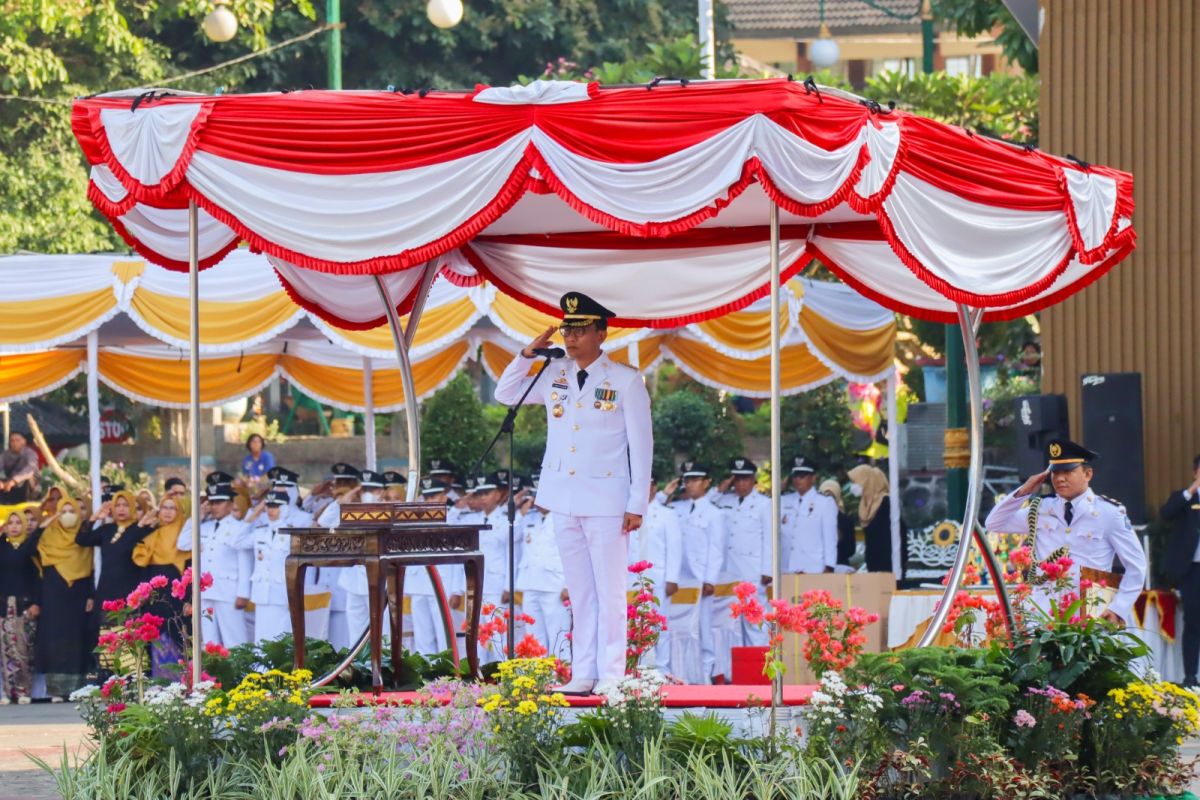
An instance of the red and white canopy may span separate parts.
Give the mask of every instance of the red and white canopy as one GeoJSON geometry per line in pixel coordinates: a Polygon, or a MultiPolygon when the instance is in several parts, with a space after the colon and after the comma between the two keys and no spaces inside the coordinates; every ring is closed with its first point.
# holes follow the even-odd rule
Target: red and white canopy
{"type": "Polygon", "coordinates": [[[891,309],[930,319],[954,320],[956,302],[984,308],[989,319],[1012,318],[1051,305],[1102,275],[1134,247],[1132,176],[1111,168],[1084,165],[988,139],[901,111],[891,111],[780,79],[607,89],[595,84],[540,82],[517,88],[479,88],[474,93],[307,92],[218,96],[103,96],[75,102],[72,125],[92,167],[89,196],[132,246],[155,263],[181,270],[188,264],[186,202],[198,204],[201,265],[213,265],[244,240],[269,255],[290,294],[301,304],[342,327],[373,327],[384,321],[367,276],[387,273],[392,296],[402,311],[410,304],[424,263],[437,257],[448,277],[470,283],[482,277],[536,308],[553,311],[563,290],[585,291],[619,312],[618,324],[664,327],[700,321],[746,306],[767,292],[769,202],[781,207],[783,279],[818,257],[852,286],[891,309]]]}

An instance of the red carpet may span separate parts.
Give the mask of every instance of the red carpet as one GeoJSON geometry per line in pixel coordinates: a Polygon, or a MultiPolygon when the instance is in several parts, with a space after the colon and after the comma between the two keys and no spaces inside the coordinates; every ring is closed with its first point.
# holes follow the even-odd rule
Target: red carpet
{"type": "MultiPolygon", "coordinates": [[[[716,686],[694,685],[671,685],[664,688],[664,706],[668,708],[744,708],[757,705],[769,705],[770,687],[766,685],[726,685],[716,686]]],[[[361,695],[358,702],[360,706],[383,704],[396,705],[407,705],[417,700],[419,696],[416,692],[384,692],[377,696],[367,693],[361,695]]],[[[817,686],[813,685],[791,685],[783,687],[784,706],[804,706],[817,686]]],[[[571,707],[582,708],[596,707],[602,704],[602,698],[595,696],[569,697],[571,707]]],[[[338,694],[323,694],[311,697],[310,706],[314,708],[328,708],[339,698],[338,694]]]]}

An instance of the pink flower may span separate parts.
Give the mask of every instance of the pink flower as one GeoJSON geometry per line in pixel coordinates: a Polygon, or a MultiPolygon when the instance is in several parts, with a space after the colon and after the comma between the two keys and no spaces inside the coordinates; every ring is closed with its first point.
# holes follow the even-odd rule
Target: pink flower
{"type": "Polygon", "coordinates": [[[106,600],[102,602],[102,610],[106,612],[117,612],[123,610],[126,606],[126,601],[123,599],[117,599],[113,600],[106,600]]]}
{"type": "Polygon", "coordinates": [[[211,587],[213,583],[213,576],[208,572],[201,573],[200,584],[201,591],[205,591],[211,587]]]}
{"type": "Polygon", "coordinates": [[[745,602],[747,599],[756,595],[758,590],[754,584],[749,582],[741,582],[735,586],[734,591],[739,600],[745,602]]]}
{"type": "Polygon", "coordinates": [[[1026,709],[1021,709],[1016,712],[1013,720],[1015,725],[1018,727],[1033,728],[1036,724],[1036,719],[1026,709]]]}
{"type": "Polygon", "coordinates": [[[110,714],[117,714],[124,710],[127,707],[125,703],[118,702],[109,705],[106,710],[110,714]]]}
{"type": "Polygon", "coordinates": [[[154,589],[159,589],[166,588],[168,584],[168,581],[166,577],[162,575],[158,575],[150,578],[149,585],[154,589]]]}
{"type": "Polygon", "coordinates": [[[629,573],[639,574],[653,567],[653,563],[645,560],[641,560],[629,566],[628,569],[629,573]]]}

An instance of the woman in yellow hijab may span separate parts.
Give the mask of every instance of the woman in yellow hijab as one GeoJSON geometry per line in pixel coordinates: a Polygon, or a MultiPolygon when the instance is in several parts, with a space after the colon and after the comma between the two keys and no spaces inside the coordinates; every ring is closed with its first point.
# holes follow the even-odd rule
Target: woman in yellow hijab
{"type": "Polygon", "coordinates": [[[887,477],[879,468],[864,463],[850,470],[848,475],[853,484],[850,490],[860,498],[858,513],[864,532],[867,570],[871,572],[893,572],[892,555],[893,546],[891,533],[889,485],[887,477]]]}
{"type": "Polygon", "coordinates": [[[58,502],[55,513],[42,522],[37,547],[38,558],[42,567],[41,626],[43,631],[52,630],[55,635],[38,637],[35,649],[38,669],[45,674],[47,692],[57,703],[83,684],[83,678],[92,665],[95,636],[90,634],[89,615],[93,607],[92,550],[76,545],[76,536],[85,524],[78,502],[64,493],[58,502]]]}
{"type": "MultiPolygon", "coordinates": [[[[169,581],[179,580],[191,552],[178,550],[176,544],[181,530],[190,513],[189,498],[169,496],[164,497],[154,519],[142,521],[154,531],[135,546],[132,555],[133,563],[142,568],[141,581],[148,581],[157,576],[163,576],[169,581]]],[[[147,608],[148,612],[162,617],[165,621],[160,639],[151,644],[151,657],[152,675],[157,678],[176,678],[179,674],[178,664],[183,660],[183,635],[187,621],[183,614],[183,601],[175,599],[168,590],[159,590],[156,601],[147,608]]]]}
{"type": "Polygon", "coordinates": [[[34,557],[37,544],[37,534],[28,532],[26,513],[38,508],[39,503],[26,503],[15,506],[0,506],[0,521],[4,538],[0,546],[0,650],[0,667],[3,673],[3,693],[0,697],[0,704],[7,704],[13,700],[23,704],[29,703],[32,695],[33,673],[33,649],[36,633],[41,580],[34,557]]]}

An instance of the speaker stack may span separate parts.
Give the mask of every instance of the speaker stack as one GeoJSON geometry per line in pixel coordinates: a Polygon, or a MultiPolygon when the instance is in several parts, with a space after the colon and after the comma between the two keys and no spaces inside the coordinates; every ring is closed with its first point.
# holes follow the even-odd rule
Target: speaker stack
{"type": "Polygon", "coordinates": [[[1101,455],[1094,465],[1095,471],[1091,486],[1096,493],[1108,496],[1124,504],[1132,522],[1138,524],[1146,522],[1145,471],[1143,444],[1143,418],[1141,373],[1084,374],[1081,379],[1081,391],[1083,431],[1082,444],[1101,455]]]}

